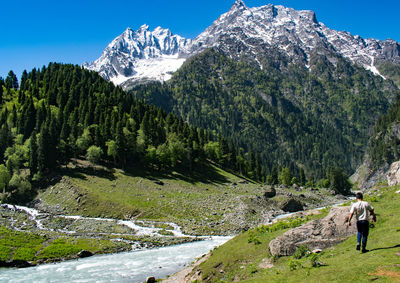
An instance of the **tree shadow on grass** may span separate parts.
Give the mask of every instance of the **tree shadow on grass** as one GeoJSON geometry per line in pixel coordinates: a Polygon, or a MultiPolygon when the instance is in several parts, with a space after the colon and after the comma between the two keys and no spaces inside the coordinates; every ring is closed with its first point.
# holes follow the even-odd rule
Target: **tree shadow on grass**
{"type": "Polygon", "coordinates": [[[134,177],[140,177],[155,181],[159,179],[168,179],[181,180],[193,184],[199,182],[207,184],[225,184],[229,181],[227,177],[218,172],[217,168],[208,164],[198,164],[191,171],[185,168],[181,168],[173,170],[171,169],[158,170],[154,170],[149,168],[145,168],[138,166],[132,167],[125,171],[126,175],[134,177]]]}
{"type": "Polygon", "coordinates": [[[378,250],[390,249],[399,248],[400,246],[400,244],[399,244],[389,247],[376,248],[368,250],[370,251],[370,252],[378,250]]]}
{"type": "Polygon", "coordinates": [[[68,176],[72,178],[78,178],[83,180],[87,180],[87,175],[108,179],[108,180],[112,181],[116,179],[114,175],[114,173],[112,169],[103,169],[105,168],[100,169],[91,167],[78,167],[74,168],[65,168],[59,169],[59,173],[62,175],[68,176]]]}

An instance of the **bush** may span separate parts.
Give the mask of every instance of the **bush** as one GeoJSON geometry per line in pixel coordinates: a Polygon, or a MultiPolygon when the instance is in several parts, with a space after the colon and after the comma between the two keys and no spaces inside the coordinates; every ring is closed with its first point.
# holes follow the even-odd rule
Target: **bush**
{"type": "Polygon", "coordinates": [[[319,255],[314,253],[313,253],[309,255],[310,262],[312,267],[319,267],[320,265],[318,261],[319,259],[319,255]]]}
{"type": "Polygon", "coordinates": [[[293,255],[294,258],[296,259],[300,259],[307,255],[309,253],[309,249],[306,245],[302,245],[298,247],[293,255]]]}
{"type": "Polygon", "coordinates": [[[95,164],[100,160],[103,153],[102,149],[100,147],[96,146],[90,146],[87,150],[86,158],[92,163],[95,164]]]}

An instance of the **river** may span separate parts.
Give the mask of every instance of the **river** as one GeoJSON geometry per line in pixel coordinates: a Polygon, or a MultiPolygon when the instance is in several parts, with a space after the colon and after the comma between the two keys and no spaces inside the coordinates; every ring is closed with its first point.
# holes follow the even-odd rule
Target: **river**
{"type": "Polygon", "coordinates": [[[91,257],[82,259],[66,261],[53,264],[47,264],[26,268],[20,268],[0,269],[0,282],[131,282],[144,282],[148,276],[153,276],[157,278],[164,278],[182,269],[189,264],[196,258],[208,252],[215,247],[221,245],[233,237],[214,237],[201,241],[154,249],[136,251],[105,255],[98,255],[91,257]]]}
{"type": "MultiPolygon", "coordinates": [[[[0,269],[0,282],[115,282],[144,282],[148,276],[153,276],[157,278],[164,278],[182,269],[200,256],[207,253],[215,247],[221,245],[233,237],[214,236],[200,241],[166,247],[105,255],[98,255],[87,258],[37,266],[28,268],[16,268],[0,269]]],[[[120,224],[130,226],[134,225],[138,232],[151,235],[158,231],[154,228],[143,228],[130,221],[120,221],[120,224]]],[[[23,210],[32,216],[34,220],[38,222],[37,226],[45,229],[36,217],[40,213],[34,209],[18,206],[12,206],[17,209],[23,210]]],[[[289,217],[295,213],[281,214],[274,218],[272,222],[289,217]]],[[[174,224],[173,227],[174,235],[179,236],[189,236],[181,233],[180,228],[174,224]]],[[[117,220],[109,219],[85,218],[85,219],[115,221],[117,220]]],[[[70,218],[83,219],[81,216],[61,216],[70,218]]],[[[333,206],[340,205],[340,203],[333,206]]]]}

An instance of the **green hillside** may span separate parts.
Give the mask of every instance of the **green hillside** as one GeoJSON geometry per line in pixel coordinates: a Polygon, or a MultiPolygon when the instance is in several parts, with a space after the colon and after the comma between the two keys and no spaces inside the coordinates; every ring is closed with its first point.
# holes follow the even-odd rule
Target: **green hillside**
{"type": "Polygon", "coordinates": [[[355,250],[356,236],[351,237],[343,242],[331,248],[325,250],[319,255],[312,255],[294,258],[296,256],[276,258],[271,258],[268,251],[269,241],[282,234],[287,230],[288,225],[275,224],[275,229],[253,229],[241,234],[220,247],[212,251],[210,258],[191,273],[201,274],[202,282],[321,282],[321,278],[326,282],[398,282],[400,278],[400,222],[397,216],[400,212],[398,204],[400,200],[400,193],[395,193],[400,187],[380,187],[373,190],[366,199],[372,203],[378,216],[378,221],[371,230],[368,245],[370,252],[363,254],[355,250]],[[264,263],[273,263],[272,267],[264,263]]]}
{"type": "Polygon", "coordinates": [[[16,76],[11,70],[4,82],[0,77],[0,189],[2,202],[24,203],[32,199],[36,192],[36,188],[45,186],[56,169],[66,165],[73,158],[87,159],[90,163],[125,169],[132,167],[140,167],[159,172],[184,171],[193,175],[197,169],[212,162],[220,167],[254,179],[262,179],[265,171],[259,162],[260,158],[256,152],[248,152],[237,146],[230,140],[214,133],[194,126],[154,105],[148,105],[126,93],[122,89],[103,79],[96,73],[85,70],[78,66],[51,63],[46,67],[22,73],[20,85],[16,76]]]}
{"type": "Polygon", "coordinates": [[[304,169],[308,179],[315,180],[324,178],[329,168],[339,167],[344,169],[348,174],[353,172],[360,163],[371,132],[376,119],[385,112],[399,91],[393,82],[376,76],[368,71],[332,54],[322,55],[316,53],[311,56],[309,69],[292,64],[283,58],[276,60],[268,54],[258,64],[262,64],[262,70],[254,61],[247,58],[240,60],[231,59],[216,49],[209,49],[198,55],[191,58],[176,72],[171,80],[164,84],[151,84],[134,88],[131,92],[136,96],[178,115],[191,124],[213,130],[233,140],[235,144],[261,154],[260,162],[267,168],[267,175],[273,175],[276,167],[289,167],[295,176],[300,177],[300,171],[304,169]]]}

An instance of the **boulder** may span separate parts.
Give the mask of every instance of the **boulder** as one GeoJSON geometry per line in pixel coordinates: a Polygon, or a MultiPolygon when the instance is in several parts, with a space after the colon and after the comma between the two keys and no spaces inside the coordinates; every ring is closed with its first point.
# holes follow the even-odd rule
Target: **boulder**
{"type": "Polygon", "coordinates": [[[93,253],[89,251],[85,250],[80,251],[77,255],[79,258],[84,258],[88,257],[93,256],[93,253]]]}
{"type": "Polygon", "coordinates": [[[269,187],[271,188],[267,188],[264,193],[264,198],[267,199],[272,198],[276,196],[276,191],[274,187],[269,187]]]}
{"type": "Polygon", "coordinates": [[[294,198],[289,198],[289,199],[285,201],[281,204],[280,209],[281,209],[286,212],[293,212],[302,211],[303,209],[303,204],[298,200],[294,198]]]}
{"type": "Polygon", "coordinates": [[[346,239],[347,237],[356,233],[356,223],[355,218],[353,218],[351,227],[347,226],[347,222],[349,214],[350,207],[334,207],[325,218],[312,221],[301,226],[290,230],[286,232],[281,236],[276,238],[270,242],[269,249],[272,256],[288,256],[293,255],[297,248],[302,245],[306,245],[310,250],[321,249],[325,249],[334,245],[346,239]]]}
{"type": "Polygon", "coordinates": [[[293,184],[292,187],[294,190],[299,191],[301,190],[299,186],[297,184],[293,184]]]}
{"type": "Polygon", "coordinates": [[[392,163],[390,167],[388,174],[387,172],[387,177],[388,185],[391,186],[399,185],[400,183],[400,161],[398,161],[393,163],[392,163]]]}

